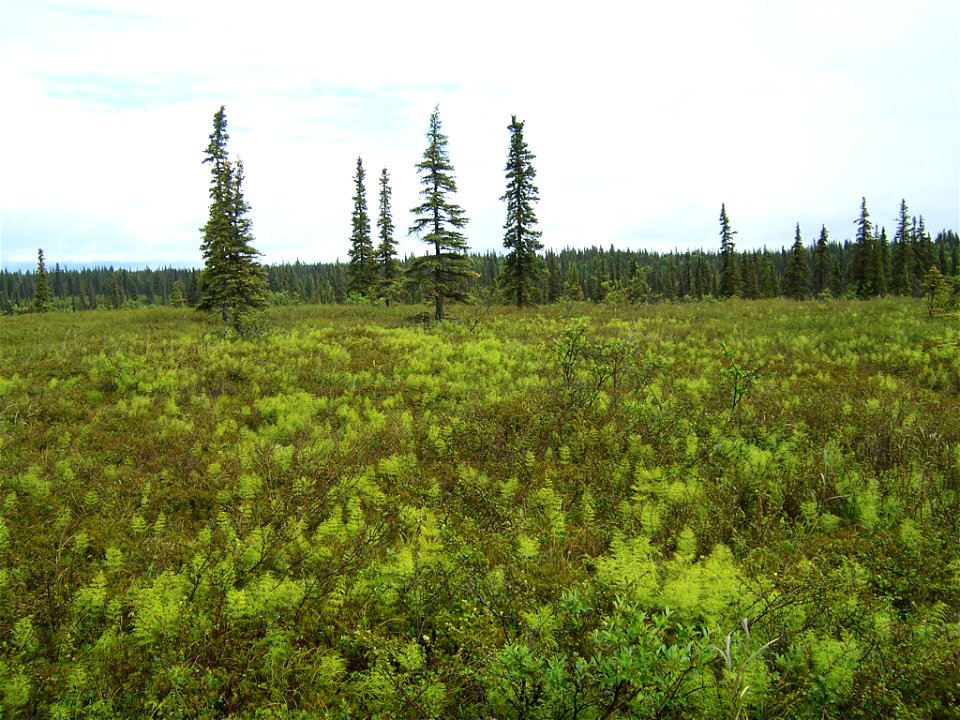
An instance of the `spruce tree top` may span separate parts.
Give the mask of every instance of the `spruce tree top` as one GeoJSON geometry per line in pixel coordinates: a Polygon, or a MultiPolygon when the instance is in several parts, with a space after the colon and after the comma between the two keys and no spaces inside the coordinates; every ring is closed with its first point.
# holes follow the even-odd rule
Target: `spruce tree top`
{"type": "Polygon", "coordinates": [[[442,133],[438,107],[435,108],[430,118],[429,128],[426,134],[428,145],[421,160],[415,167],[421,176],[420,183],[422,187],[420,193],[423,202],[410,211],[416,216],[413,224],[409,229],[409,234],[420,234],[426,232],[421,239],[426,243],[435,245],[438,253],[443,249],[461,252],[467,249],[466,239],[460,231],[469,221],[460,206],[448,200],[447,194],[456,192],[457,187],[447,149],[447,136],[442,133]]]}

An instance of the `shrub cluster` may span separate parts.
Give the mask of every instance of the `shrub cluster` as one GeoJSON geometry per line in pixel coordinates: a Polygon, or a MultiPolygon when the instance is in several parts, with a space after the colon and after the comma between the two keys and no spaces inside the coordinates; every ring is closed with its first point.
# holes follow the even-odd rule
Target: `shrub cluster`
{"type": "Polygon", "coordinates": [[[725,718],[958,717],[960,704],[960,332],[940,319],[925,319],[920,299],[798,304],[778,300],[632,308],[589,305],[489,312],[476,322],[406,324],[407,307],[274,307],[267,334],[254,340],[225,339],[187,309],[19,316],[0,324],[0,704],[6,717],[196,717],[725,718]]]}

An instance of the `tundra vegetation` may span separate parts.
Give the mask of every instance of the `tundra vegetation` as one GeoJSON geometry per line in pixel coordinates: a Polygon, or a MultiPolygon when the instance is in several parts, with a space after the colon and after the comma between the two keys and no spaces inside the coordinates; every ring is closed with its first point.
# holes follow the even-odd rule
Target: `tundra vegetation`
{"type": "MultiPolygon", "coordinates": [[[[263,333],[225,336],[217,322],[183,306],[96,313],[32,313],[0,320],[0,712],[4,717],[163,718],[960,718],[960,334],[954,318],[929,311],[924,297],[798,303],[781,299],[631,306],[570,302],[534,308],[459,309],[442,323],[410,324],[411,307],[304,305],[269,308],[263,333]]],[[[929,303],[948,294],[932,279],[929,303]]]]}

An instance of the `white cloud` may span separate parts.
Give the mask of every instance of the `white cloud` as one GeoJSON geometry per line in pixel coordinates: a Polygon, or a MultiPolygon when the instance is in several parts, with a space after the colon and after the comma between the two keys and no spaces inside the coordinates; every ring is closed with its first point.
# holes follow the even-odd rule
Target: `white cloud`
{"type": "Polygon", "coordinates": [[[275,3],[240,9],[227,3],[1,3],[0,54],[6,112],[2,117],[3,218],[0,263],[31,261],[40,245],[52,261],[199,262],[199,231],[206,214],[207,168],[200,163],[215,109],[226,104],[233,152],[244,157],[257,245],[268,261],[346,258],[355,158],[361,154],[367,171],[369,203],[374,206],[380,168],[390,168],[400,251],[420,252],[416,239],[403,236],[419,191],[414,166],[421,156],[429,114],[437,103],[459,184],[458,201],[471,219],[467,235],[476,250],[500,248],[503,170],[511,113],[526,121],[526,138],[537,159],[543,241],[551,247],[615,244],[659,250],[715,245],[719,204],[726,201],[741,247],[789,244],[797,220],[810,241],[824,221],[836,240],[848,236],[862,195],[880,221],[894,216],[901,196],[936,229],[958,225],[958,120],[957,5],[937,2],[611,3],[541,5],[499,1],[455,9],[447,3],[370,3],[334,6],[275,3]]]}

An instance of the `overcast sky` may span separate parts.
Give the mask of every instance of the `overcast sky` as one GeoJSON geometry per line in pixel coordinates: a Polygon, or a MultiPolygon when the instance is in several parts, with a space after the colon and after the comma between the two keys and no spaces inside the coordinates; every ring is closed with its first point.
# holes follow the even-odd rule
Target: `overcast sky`
{"type": "Polygon", "coordinates": [[[347,260],[356,156],[367,168],[368,203],[376,208],[379,170],[389,168],[400,253],[422,252],[423,244],[405,234],[420,190],[414,165],[422,158],[430,113],[438,107],[460,190],[454,197],[471,220],[465,231],[472,250],[502,250],[504,171],[511,114],[524,121],[542,199],[537,210],[547,248],[596,246],[658,250],[718,247],[720,205],[725,202],[740,248],[790,246],[798,222],[809,245],[825,223],[833,240],[852,237],[862,195],[875,222],[892,230],[901,197],[935,232],[960,225],[959,3],[955,0],[695,2],[475,2],[242,3],[240,2],[0,2],[0,59],[2,70],[0,265],[8,269],[33,266],[40,246],[51,265],[200,266],[200,230],[208,211],[209,166],[201,164],[216,109],[226,105],[231,154],[242,157],[257,247],[266,262],[347,260]]]}

